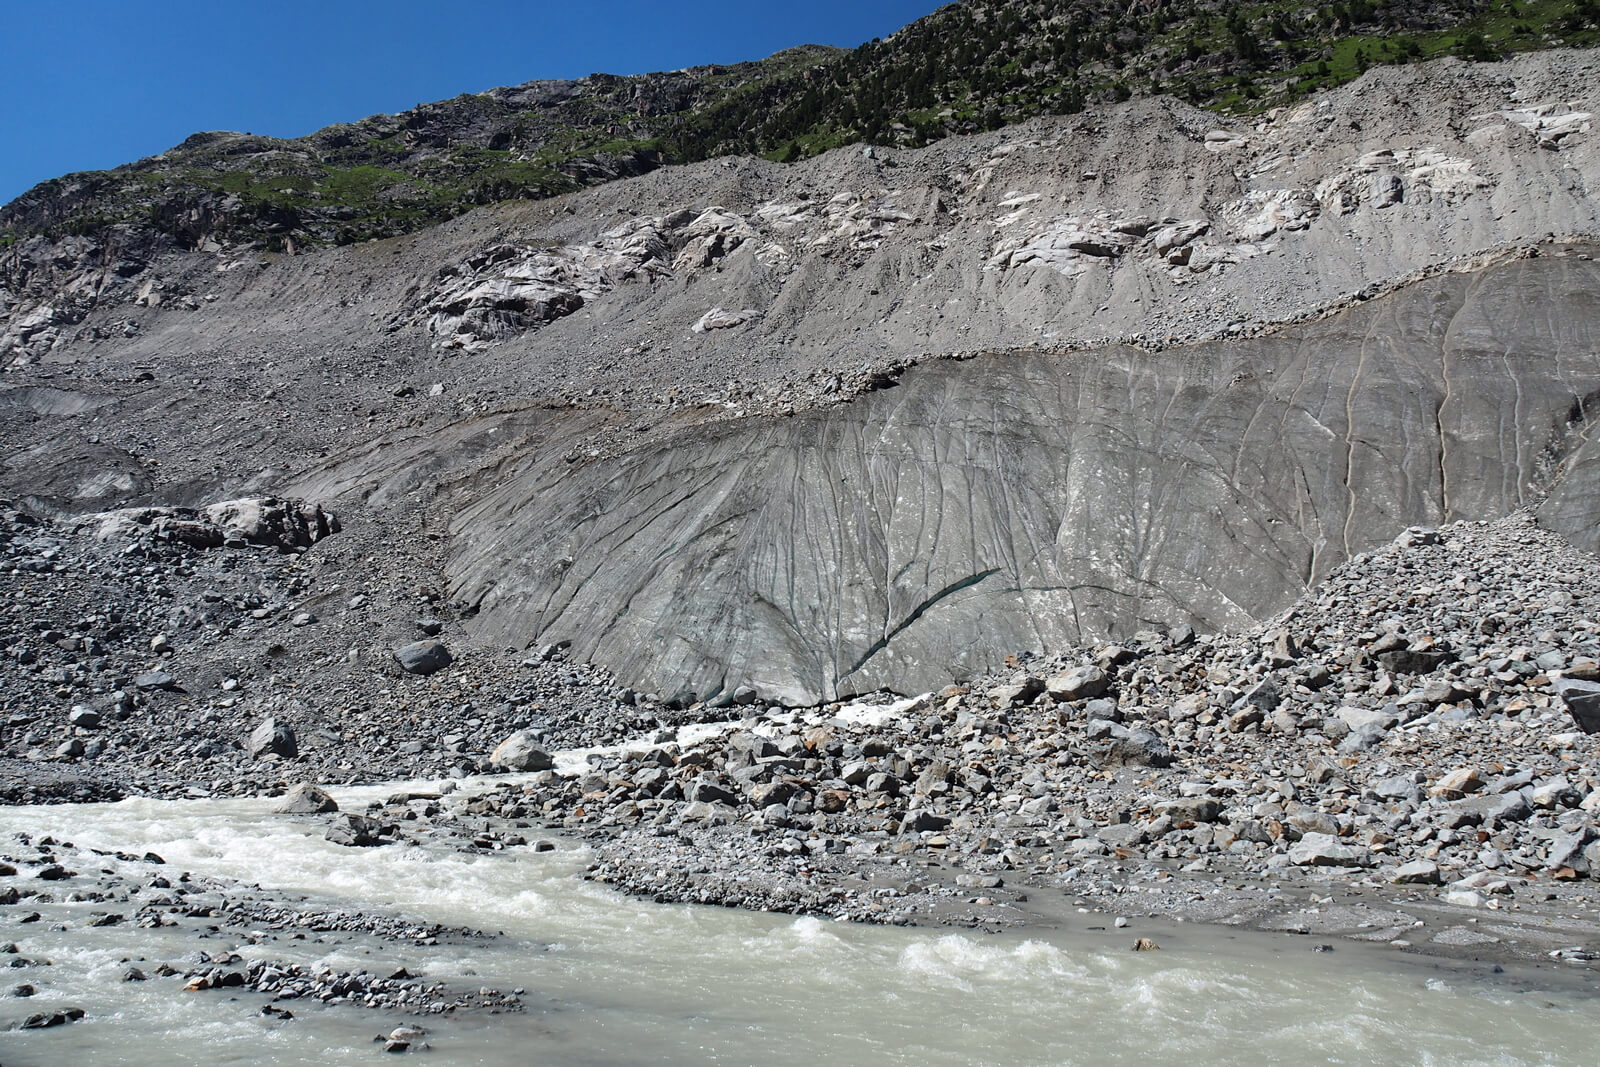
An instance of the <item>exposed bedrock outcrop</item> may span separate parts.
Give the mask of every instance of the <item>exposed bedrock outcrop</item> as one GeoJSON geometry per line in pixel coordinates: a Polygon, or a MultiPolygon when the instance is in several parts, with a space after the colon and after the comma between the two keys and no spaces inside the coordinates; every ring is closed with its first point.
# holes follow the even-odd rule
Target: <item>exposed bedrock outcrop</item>
{"type": "Polygon", "coordinates": [[[479,636],[494,641],[572,640],[574,655],[606,663],[626,681],[681,698],[714,699],[749,684],[766,696],[804,703],[873,688],[928,689],[1017,651],[1185,620],[1209,628],[1241,626],[1279,610],[1338,563],[1413,524],[1492,516],[1542,501],[1547,522],[1591,548],[1600,510],[1585,423],[1600,388],[1600,264],[1567,258],[1510,262],[1480,274],[1441,276],[1312,324],[1255,339],[1149,352],[1119,346],[1065,355],[1017,354],[927,365],[852,403],[784,419],[750,419],[684,428],[617,456],[576,463],[547,446],[507,469],[504,481],[457,512],[449,571],[456,596],[476,606],[479,636]]]}

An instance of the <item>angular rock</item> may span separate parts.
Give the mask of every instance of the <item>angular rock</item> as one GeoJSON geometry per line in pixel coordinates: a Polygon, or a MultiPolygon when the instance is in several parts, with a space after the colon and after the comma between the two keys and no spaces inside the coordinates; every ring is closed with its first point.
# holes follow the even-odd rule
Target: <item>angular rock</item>
{"type": "Polygon", "coordinates": [[[419,640],[402,646],[394,650],[394,657],[404,671],[409,673],[426,676],[439,671],[453,662],[453,657],[443,643],[435,640],[419,640]]]}
{"type": "Polygon", "coordinates": [[[1307,833],[1289,849],[1289,858],[1291,863],[1298,866],[1331,866],[1364,867],[1372,864],[1368,850],[1341,843],[1337,837],[1323,833],[1307,833]]]}
{"type": "Polygon", "coordinates": [[[294,731],[289,725],[280,723],[270,716],[259,724],[249,737],[248,750],[252,759],[259,759],[270,756],[285,758],[295,758],[298,754],[297,739],[294,731]]]}
{"type": "Polygon", "coordinates": [[[338,803],[325,791],[314,783],[302,782],[293,787],[275,808],[275,812],[285,814],[320,814],[338,811],[338,803]]]}
{"type": "Polygon", "coordinates": [[[1588,681],[1571,677],[1555,679],[1554,686],[1572,718],[1585,733],[1600,733],[1600,682],[1588,681]]]}
{"type": "Polygon", "coordinates": [[[1113,740],[1106,750],[1102,762],[1108,766],[1131,765],[1157,767],[1166,767],[1172,763],[1172,753],[1167,744],[1154,732],[1141,728],[1131,730],[1124,736],[1113,740]]]}
{"type": "Polygon", "coordinates": [[[490,764],[494,770],[504,772],[536,772],[554,768],[554,758],[538,744],[536,737],[529,731],[523,730],[514,733],[501,742],[490,755],[490,764]]]}
{"type": "Polygon", "coordinates": [[[1093,699],[1103,696],[1110,688],[1110,677],[1099,666],[1081,666],[1056,674],[1045,681],[1044,686],[1054,700],[1062,702],[1093,699]]]}

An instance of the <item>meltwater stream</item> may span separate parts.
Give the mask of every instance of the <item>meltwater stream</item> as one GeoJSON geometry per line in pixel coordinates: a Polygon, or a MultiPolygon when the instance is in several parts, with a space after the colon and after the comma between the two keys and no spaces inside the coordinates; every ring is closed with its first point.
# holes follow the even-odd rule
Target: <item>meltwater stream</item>
{"type": "MultiPolygon", "coordinates": [[[[84,847],[163,855],[169,871],[237,879],[337,907],[502,932],[503,938],[446,946],[275,941],[260,945],[134,928],[86,929],[89,904],[62,904],[68,930],[0,915],[0,941],[13,940],[23,955],[53,960],[31,1000],[0,999],[0,1025],[34,1011],[82,1006],[88,1018],[53,1030],[0,1032],[0,1064],[331,1064],[386,1060],[371,1039],[397,1021],[352,1005],[321,1007],[294,1001],[294,1020],[260,1016],[271,995],[243,990],[182,992],[175,978],[122,983],[125,959],[170,960],[200,948],[375,971],[399,965],[469,987],[525,988],[526,1013],[425,1019],[432,1063],[665,1064],[1104,1064],[1129,1063],[1569,1064],[1593,1062],[1600,1035],[1594,1000],[1569,993],[1516,992],[1446,969],[1396,966],[1395,957],[1342,942],[1334,953],[1311,953],[1309,939],[1245,935],[1199,926],[1061,931],[1025,936],[874,927],[635,900],[580,879],[585,852],[518,849],[483,856],[405,846],[350,850],[322,840],[320,820],[271,814],[272,799],[169,801],[135,799],[107,805],[0,808],[0,836],[47,833],[84,847]],[[1162,951],[1131,953],[1133,934],[1156,935],[1162,951]]],[[[394,791],[386,786],[333,790],[346,810],[394,791]]]]}

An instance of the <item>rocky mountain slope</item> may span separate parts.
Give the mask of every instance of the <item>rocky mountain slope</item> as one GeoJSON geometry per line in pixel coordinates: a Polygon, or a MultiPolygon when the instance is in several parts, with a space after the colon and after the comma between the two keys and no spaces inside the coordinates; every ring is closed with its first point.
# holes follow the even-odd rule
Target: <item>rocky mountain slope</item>
{"type": "MultiPolygon", "coordinates": [[[[1595,392],[1596,54],[1553,50],[1494,64],[1457,60],[1374,69],[1352,84],[1248,121],[1227,121],[1171,98],[1141,99],[906,150],[847,148],[789,166],[738,158],[668,169],[535,203],[495,205],[413,235],[293,256],[219,249],[100,261],[89,237],[19,242],[0,330],[1,489],[27,513],[62,519],[136,506],[193,506],[266,495],[311,501],[340,516],[351,582],[368,556],[437,595],[454,643],[515,650],[572,641],[572,654],[616,670],[618,684],[680,704],[755,696],[808,703],[885,686],[910,692],[999,665],[1004,656],[1180,621],[1234,628],[1277,612],[1343,561],[1412,524],[1491,517],[1523,505],[1584,546],[1597,528],[1586,427],[1595,392]]],[[[393,642],[415,621],[412,604],[379,602],[369,623],[393,642]]]]}

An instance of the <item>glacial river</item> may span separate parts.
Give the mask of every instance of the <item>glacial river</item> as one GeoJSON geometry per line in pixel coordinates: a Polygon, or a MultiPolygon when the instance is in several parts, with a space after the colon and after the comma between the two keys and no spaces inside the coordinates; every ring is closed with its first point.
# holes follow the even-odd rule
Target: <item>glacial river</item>
{"type": "MultiPolygon", "coordinates": [[[[405,846],[349,850],[322,840],[317,820],[270,814],[271,799],[171,801],[132,800],[110,805],[0,808],[0,834],[47,833],[82,846],[163,855],[169,871],[228,877],[343,907],[505,933],[487,942],[429,947],[361,940],[334,947],[284,939],[259,946],[133,926],[86,929],[90,903],[54,905],[45,922],[18,925],[26,904],[0,909],[0,939],[54,966],[8,971],[5,989],[24,979],[40,987],[33,999],[0,998],[0,1025],[45,1010],[78,1005],[89,1017],[51,1030],[0,1033],[0,1064],[333,1064],[390,1061],[371,1040],[395,1020],[351,1005],[321,1007],[295,1002],[292,1021],[260,1016],[271,995],[246,991],[181,992],[176,979],[122,982],[128,959],[153,965],[204,948],[382,973],[396,964],[470,987],[525,988],[526,1013],[425,1020],[434,1064],[996,1064],[1294,1063],[1490,1065],[1595,1063],[1600,1041],[1600,997],[1489,984],[1453,968],[1401,960],[1393,949],[1338,942],[1335,952],[1313,953],[1311,939],[1142,921],[1118,930],[1102,915],[1081,916],[1082,927],[1025,935],[873,927],[635,900],[582,880],[582,849],[473,855],[405,846]],[[1129,951],[1139,934],[1156,938],[1160,952],[1129,951]]],[[[394,791],[388,786],[333,791],[346,809],[394,791]]]]}

